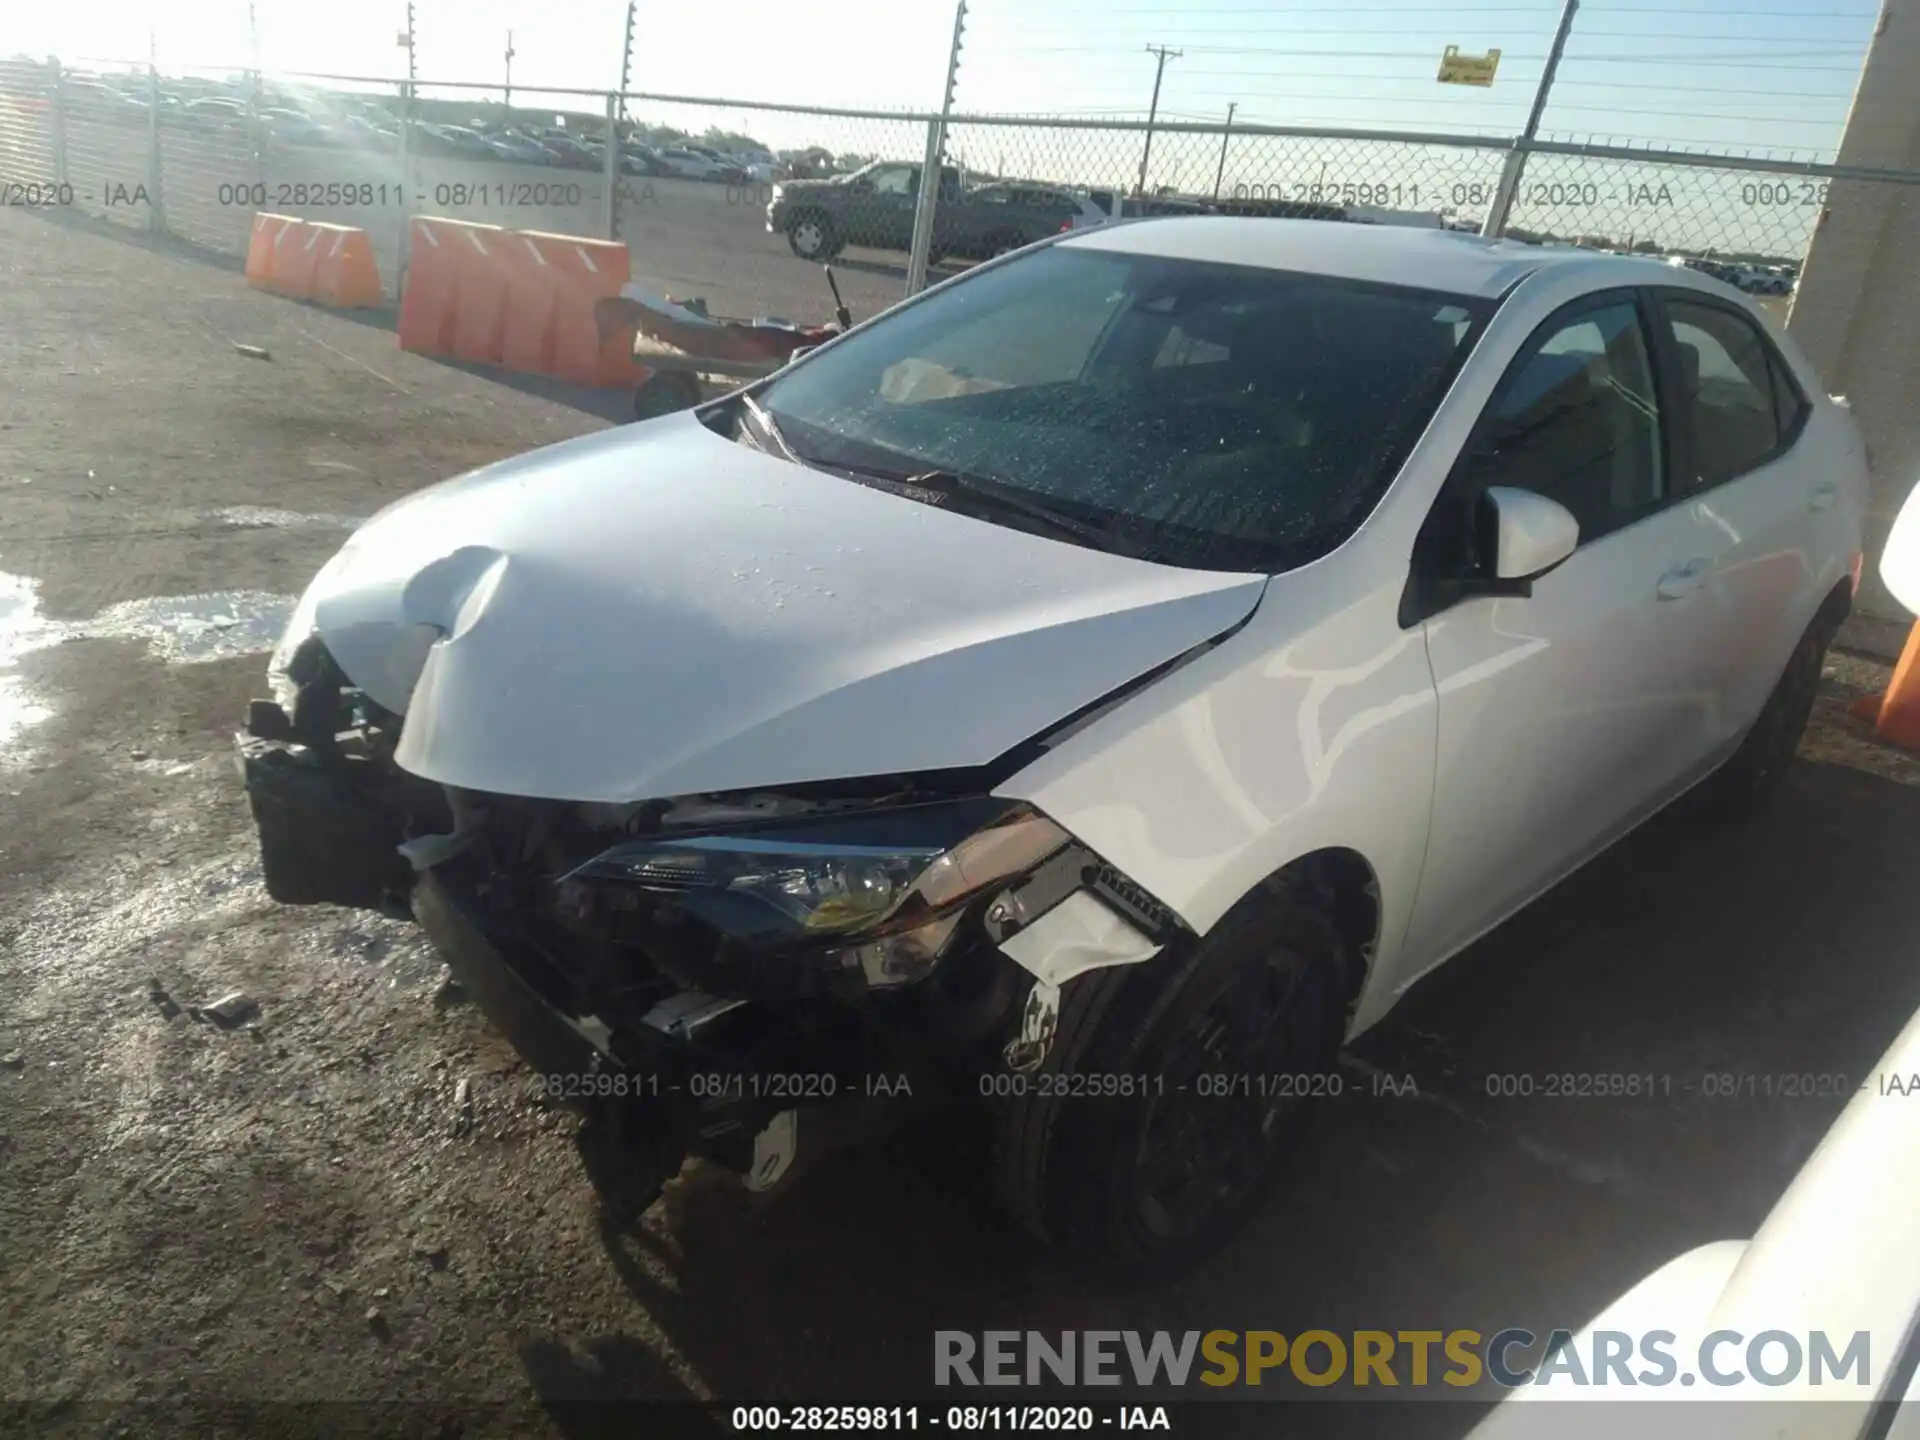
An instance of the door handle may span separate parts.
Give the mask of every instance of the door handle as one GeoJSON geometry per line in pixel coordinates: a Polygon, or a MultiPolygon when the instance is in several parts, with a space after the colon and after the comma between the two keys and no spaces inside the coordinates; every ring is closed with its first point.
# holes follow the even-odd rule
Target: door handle
{"type": "Polygon", "coordinates": [[[1674,567],[1664,574],[1658,583],[1656,593],[1661,600],[1679,599],[1695,591],[1704,583],[1709,567],[1709,561],[1703,557],[1696,557],[1674,567]]]}
{"type": "Polygon", "coordinates": [[[1834,481],[1826,481],[1814,487],[1808,499],[1808,510],[1813,511],[1821,511],[1830,507],[1837,497],[1838,487],[1834,481]]]}

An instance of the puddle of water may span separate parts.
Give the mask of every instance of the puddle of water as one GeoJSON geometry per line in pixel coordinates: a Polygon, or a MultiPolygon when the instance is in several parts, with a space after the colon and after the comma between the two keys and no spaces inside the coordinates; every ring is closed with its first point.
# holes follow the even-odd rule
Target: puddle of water
{"type": "Polygon", "coordinates": [[[295,603],[293,597],[258,591],[230,591],[180,597],[159,597],[120,602],[83,621],[53,622],[39,614],[37,582],[25,577],[0,573],[0,753],[12,746],[22,732],[50,717],[52,709],[27,688],[17,672],[17,661],[26,654],[70,640],[88,638],[144,640],[153,655],[170,663],[200,663],[271,651],[277,643],[295,603]]]}
{"type": "Polygon", "coordinates": [[[0,574],[0,748],[12,744],[20,732],[46,719],[52,712],[27,690],[15,668],[18,657],[45,642],[39,639],[47,624],[38,617],[35,583],[23,577],[0,574]]]}
{"type": "Polygon", "coordinates": [[[144,640],[155,657],[174,663],[197,663],[272,651],[285,628],[295,603],[293,597],[258,591],[230,591],[180,597],[160,597],[121,602],[102,611],[91,620],[71,624],[61,638],[127,638],[144,640]]]}
{"type": "Polygon", "coordinates": [[[353,530],[363,523],[359,517],[327,513],[312,513],[257,506],[232,506],[218,509],[212,513],[219,522],[237,528],[263,528],[278,529],[323,528],[353,530]]]}

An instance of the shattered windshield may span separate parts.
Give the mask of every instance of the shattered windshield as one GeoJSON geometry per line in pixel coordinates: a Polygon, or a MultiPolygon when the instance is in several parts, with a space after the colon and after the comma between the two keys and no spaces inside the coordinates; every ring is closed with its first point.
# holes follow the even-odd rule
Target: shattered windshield
{"type": "Polygon", "coordinates": [[[1257,268],[1054,246],[941,291],[820,355],[758,392],[758,399],[802,460],[905,477],[933,471],[1019,494],[1080,523],[1080,540],[1195,568],[1279,571],[1304,563],[1336,545],[1369,514],[1455,374],[1490,307],[1474,299],[1257,268]]]}

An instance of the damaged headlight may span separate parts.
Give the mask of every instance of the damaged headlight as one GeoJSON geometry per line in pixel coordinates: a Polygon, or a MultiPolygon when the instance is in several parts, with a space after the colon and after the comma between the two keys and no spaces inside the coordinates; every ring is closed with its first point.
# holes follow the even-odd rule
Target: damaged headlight
{"type": "Polygon", "coordinates": [[[709,930],[734,952],[808,952],[844,969],[859,969],[869,984],[896,984],[921,977],[938,961],[967,904],[987,890],[1026,873],[1069,842],[1065,831],[1027,806],[989,799],[915,805],[722,833],[651,837],[616,845],[563,878],[563,896],[591,891],[599,902],[616,910],[644,908],[670,921],[684,915],[709,930]]]}

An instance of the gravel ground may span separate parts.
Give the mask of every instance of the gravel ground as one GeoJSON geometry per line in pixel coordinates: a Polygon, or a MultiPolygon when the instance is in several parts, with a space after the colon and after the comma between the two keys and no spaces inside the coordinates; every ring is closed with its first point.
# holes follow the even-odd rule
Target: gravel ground
{"type": "MultiPolygon", "coordinates": [[[[1322,1117],[1290,1183],[1250,1235],[1180,1286],[1122,1300],[1083,1288],[999,1225],[978,1199],[973,1156],[935,1131],[831,1159],[794,1192],[758,1200],[695,1167],[637,1224],[611,1219],[586,1171],[572,1116],[534,1103],[526,1072],[457,996],[411,928],[349,912],[275,908],[262,891],[229,736],[262,671],[257,639],[357,518],[421,483],[604,423],[588,411],[402,353],[380,328],[247,292],[229,270],[20,212],[0,212],[0,573],[0,743],[0,1398],[37,1403],[10,1418],[43,1433],[215,1433],[238,1404],[327,1403],[268,1421],[444,1434],[597,1433],[566,1402],[601,1398],[924,1398],[934,1328],[1138,1328],[1575,1325],[1644,1272],[1690,1245],[1749,1233],[1837,1111],[1839,1100],[1714,1100],[1682,1088],[1705,1073],[1864,1073],[1920,1000],[1911,880],[1920,856],[1920,763],[1878,747],[1844,707],[1885,678],[1884,663],[1836,653],[1814,732],[1773,813],[1747,830],[1706,832],[1663,818],[1426,981],[1360,1048],[1362,1061],[1417,1079],[1418,1096],[1348,1099],[1322,1117]],[[1491,1100],[1487,1076],[1572,1070],[1670,1075],[1676,1088],[1660,1101],[1491,1100]],[[230,1030],[191,1012],[236,989],[259,1005],[258,1019],[230,1030]]],[[[1388,1427],[1365,1405],[1290,1412],[1288,1434],[1463,1434],[1474,1405],[1407,1405],[1388,1427]]],[[[1271,1417],[1245,1406],[1246,1433],[1271,1434],[1271,1417]]]]}

